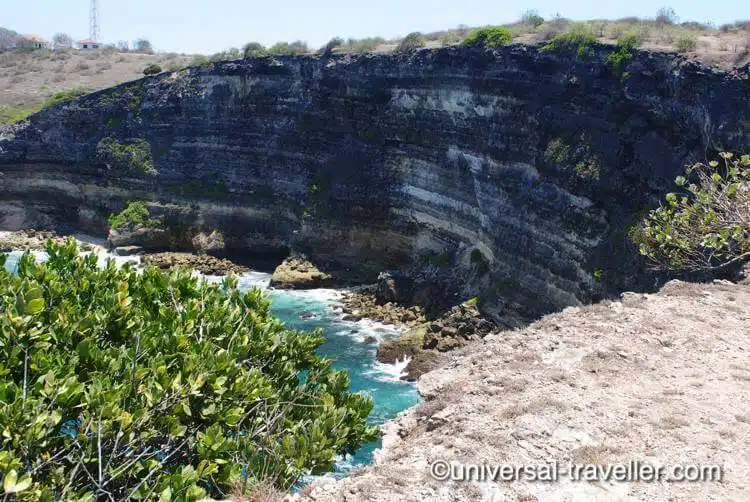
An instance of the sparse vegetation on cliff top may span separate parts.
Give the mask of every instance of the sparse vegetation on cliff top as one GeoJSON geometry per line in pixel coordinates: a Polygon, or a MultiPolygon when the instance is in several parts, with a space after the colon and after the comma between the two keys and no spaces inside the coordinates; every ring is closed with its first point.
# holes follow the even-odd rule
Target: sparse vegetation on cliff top
{"type": "Polygon", "coordinates": [[[513,37],[509,29],[504,27],[486,27],[474,31],[463,41],[464,45],[475,47],[482,47],[492,49],[500,47],[511,43],[513,37]]]}

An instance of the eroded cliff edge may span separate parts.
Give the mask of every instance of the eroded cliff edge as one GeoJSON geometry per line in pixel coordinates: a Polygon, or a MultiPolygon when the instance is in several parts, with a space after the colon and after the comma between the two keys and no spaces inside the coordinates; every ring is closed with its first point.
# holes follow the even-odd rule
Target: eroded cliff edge
{"type": "Polygon", "coordinates": [[[656,294],[624,293],[619,301],[572,308],[549,315],[521,330],[505,330],[452,353],[441,368],[422,376],[417,385],[425,400],[385,425],[385,436],[374,465],[359,469],[342,481],[321,480],[305,491],[303,501],[540,501],[747,501],[750,488],[750,350],[750,286],[722,281],[706,284],[671,281],[656,294]],[[476,469],[471,480],[435,479],[430,467],[443,461],[454,466],[454,477],[461,474],[460,466],[541,467],[556,462],[561,469],[557,481],[532,481],[526,477],[479,481],[476,469]],[[630,482],[570,480],[566,472],[571,464],[626,465],[630,462],[665,467],[666,476],[657,482],[630,482]],[[721,466],[721,481],[667,482],[672,466],[721,466]]]}
{"type": "Polygon", "coordinates": [[[606,63],[610,48],[601,48],[590,58],[539,52],[536,47],[512,46],[495,52],[453,48],[399,55],[264,58],[214,64],[148,78],[103,91],[42,112],[0,142],[0,228],[59,227],[95,231],[104,229],[106,216],[133,199],[150,201],[152,211],[167,218],[175,247],[188,244],[191,231],[219,229],[230,255],[283,256],[291,250],[304,252],[327,271],[344,280],[370,281],[382,270],[398,268],[435,281],[436,289],[422,294],[464,299],[480,293],[483,304],[499,315],[507,308],[527,318],[630,288],[642,288],[650,283],[626,235],[628,226],[658,201],[684,166],[720,150],[740,150],[750,144],[750,81],[748,67],[721,74],[674,55],[640,52],[623,76],[606,63]],[[146,146],[155,171],[131,169],[127,158],[134,150],[103,153],[102,144],[146,146]]]}

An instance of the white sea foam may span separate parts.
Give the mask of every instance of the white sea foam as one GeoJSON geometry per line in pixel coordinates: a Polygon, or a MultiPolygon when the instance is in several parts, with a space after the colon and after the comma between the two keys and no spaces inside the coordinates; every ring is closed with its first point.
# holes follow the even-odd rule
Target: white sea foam
{"type": "Polygon", "coordinates": [[[407,366],[412,359],[407,357],[403,360],[392,364],[388,364],[377,361],[378,360],[373,361],[372,370],[368,371],[367,374],[372,376],[376,380],[382,382],[403,382],[399,379],[405,372],[407,366]]]}

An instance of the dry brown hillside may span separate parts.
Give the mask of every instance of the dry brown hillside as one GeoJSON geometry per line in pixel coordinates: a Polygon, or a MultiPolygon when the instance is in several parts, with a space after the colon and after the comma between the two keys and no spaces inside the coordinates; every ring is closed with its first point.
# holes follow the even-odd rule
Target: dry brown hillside
{"type": "Polygon", "coordinates": [[[0,120],[2,122],[3,114],[15,113],[38,108],[45,100],[57,92],[79,87],[95,90],[115,85],[122,82],[142,77],[144,68],[151,63],[159,64],[164,70],[179,68],[189,64],[190,56],[168,55],[154,55],[131,53],[123,53],[107,50],[85,52],[73,51],[57,52],[40,50],[31,52],[12,51],[0,53],[0,120]]]}

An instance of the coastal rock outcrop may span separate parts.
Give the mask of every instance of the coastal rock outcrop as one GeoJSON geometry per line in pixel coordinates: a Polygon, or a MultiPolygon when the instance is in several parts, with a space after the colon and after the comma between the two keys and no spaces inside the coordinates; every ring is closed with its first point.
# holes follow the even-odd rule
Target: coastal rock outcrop
{"type": "Polygon", "coordinates": [[[295,255],[284,260],[276,269],[271,277],[270,286],[275,288],[284,289],[310,289],[330,287],[335,283],[331,275],[321,271],[305,257],[301,255],[295,255]]]}
{"type": "Polygon", "coordinates": [[[492,318],[527,320],[544,313],[611,295],[628,288],[654,288],[654,276],[643,272],[642,262],[627,236],[628,227],[667,193],[683,167],[718,150],[739,150],[750,144],[750,80],[747,67],[721,73],[674,54],[639,52],[628,65],[626,79],[608,63],[612,47],[597,47],[588,57],[541,51],[536,46],[513,45],[493,51],[456,47],[410,53],[256,58],[211,64],[153,76],[94,93],[35,114],[0,140],[0,229],[47,228],[97,231],[130,200],[145,200],[183,249],[193,249],[192,238],[201,232],[221,231],[225,254],[279,262],[293,251],[304,253],[323,271],[346,283],[373,283],[381,271],[398,270],[420,282],[412,301],[452,305],[478,295],[492,318]],[[135,158],[148,160],[139,166],[128,160],[135,158]]]}

